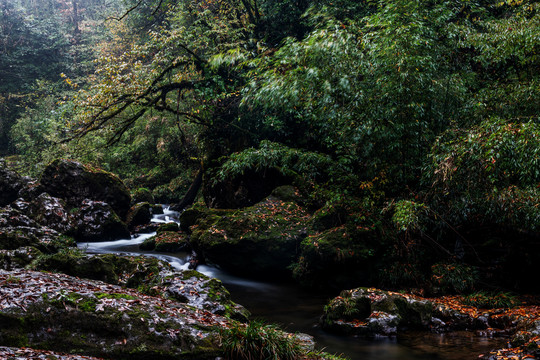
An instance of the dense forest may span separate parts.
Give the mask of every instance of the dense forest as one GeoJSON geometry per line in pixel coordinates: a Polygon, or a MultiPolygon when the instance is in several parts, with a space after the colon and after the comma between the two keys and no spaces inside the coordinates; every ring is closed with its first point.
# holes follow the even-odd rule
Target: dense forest
{"type": "MultiPolygon", "coordinates": [[[[193,262],[215,264],[232,273],[275,281],[292,281],[307,289],[338,291],[363,286],[380,288],[429,297],[457,296],[470,306],[513,307],[528,293],[528,305],[537,306],[540,245],[540,2],[533,0],[363,0],[0,0],[0,150],[3,171],[38,180],[42,189],[53,189],[51,171],[59,171],[64,160],[72,160],[93,171],[116,173],[134,197],[151,203],[169,204],[181,213],[179,232],[196,254],[193,262]]],[[[326,320],[359,315],[346,306],[361,306],[357,289],[328,304],[326,320]]],[[[540,335],[540,325],[521,342],[530,347],[532,337],[540,335]]],[[[120,210],[111,205],[122,221],[128,223],[134,219],[120,210]]],[[[74,215],[82,207],[72,204],[65,208],[74,215]]],[[[0,205],[6,206],[22,195],[18,195],[0,205]]],[[[78,241],[77,232],[64,231],[78,241]]],[[[231,349],[231,357],[243,358],[231,349]]]]}

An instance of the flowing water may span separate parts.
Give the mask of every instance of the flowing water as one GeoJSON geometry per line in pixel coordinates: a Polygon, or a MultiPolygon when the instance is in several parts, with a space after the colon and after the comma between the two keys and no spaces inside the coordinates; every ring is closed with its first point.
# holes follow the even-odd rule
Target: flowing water
{"type": "MultiPolygon", "coordinates": [[[[322,331],[317,325],[324,306],[333,295],[308,292],[290,284],[261,282],[228,274],[215,267],[200,265],[197,270],[209,276],[220,279],[230,292],[233,300],[247,308],[252,314],[252,319],[262,319],[270,323],[274,323],[291,332],[303,332],[313,336],[319,348],[331,353],[342,354],[353,360],[414,360],[435,359],[446,360],[477,359],[479,354],[488,353],[491,349],[505,347],[504,339],[491,339],[477,336],[469,332],[456,332],[448,334],[434,334],[427,332],[410,332],[395,338],[385,338],[370,340],[360,338],[335,336],[322,331]]],[[[188,269],[188,253],[161,253],[139,250],[139,244],[156,233],[140,235],[131,239],[104,242],[86,243],[79,243],[79,247],[90,253],[118,253],[128,255],[139,255],[152,256],[168,262],[176,269],[188,269]]],[[[164,223],[178,220],[178,213],[165,209],[164,214],[154,216],[153,222],[164,223]]]]}

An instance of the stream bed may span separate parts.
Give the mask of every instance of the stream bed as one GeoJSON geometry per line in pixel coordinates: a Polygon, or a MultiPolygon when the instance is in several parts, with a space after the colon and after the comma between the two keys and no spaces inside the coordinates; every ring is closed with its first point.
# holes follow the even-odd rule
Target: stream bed
{"type": "MultiPolygon", "coordinates": [[[[487,353],[492,349],[504,347],[506,343],[505,339],[480,337],[470,332],[456,332],[445,334],[437,334],[426,332],[409,332],[394,338],[384,338],[369,340],[360,338],[336,336],[322,331],[318,326],[318,320],[328,300],[338,294],[324,294],[305,291],[290,283],[273,283],[258,281],[231,275],[215,267],[200,265],[197,270],[206,275],[220,279],[230,292],[232,300],[246,307],[252,314],[251,318],[277,324],[287,331],[307,333],[314,337],[318,347],[330,353],[342,354],[352,360],[391,360],[437,359],[446,360],[477,359],[479,355],[487,353]]],[[[79,243],[78,247],[90,253],[111,253],[127,255],[139,255],[152,256],[168,262],[176,269],[188,269],[188,254],[184,252],[176,253],[163,253],[139,250],[139,244],[156,233],[142,235],[129,239],[105,242],[79,243]]],[[[177,221],[178,213],[166,210],[163,215],[154,215],[153,222],[163,223],[177,221]]]]}

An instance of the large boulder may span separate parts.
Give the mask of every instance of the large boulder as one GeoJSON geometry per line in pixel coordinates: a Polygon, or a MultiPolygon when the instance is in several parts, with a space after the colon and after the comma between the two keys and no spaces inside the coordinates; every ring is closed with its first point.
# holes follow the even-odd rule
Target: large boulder
{"type": "Polygon", "coordinates": [[[9,204],[18,198],[19,191],[23,188],[23,183],[22,178],[16,173],[7,168],[4,160],[0,158],[0,207],[5,206],[9,204]]]}
{"type": "Polygon", "coordinates": [[[43,359],[66,360],[101,360],[97,358],[78,355],[72,354],[65,354],[57,353],[52,351],[27,348],[16,348],[10,347],[0,346],[0,359],[43,359]]]}
{"type": "MultiPolygon", "coordinates": [[[[171,298],[196,308],[239,320],[246,321],[249,314],[242,306],[231,301],[229,293],[220,281],[193,270],[186,270],[176,271],[167,263],[152,257],[140,256],[132,257],[109,254],[87,255],[79,251],[63,250],[57,253],[43,255],[33,261],[28,268],[33,270],[61,272],[76,277],[102,281],[112,284],[135,289],[148,295],[158,295],[167,298],[171,298]]],[[[2,257],[0,252],[0,266],[2,257]]]]}
{"type": "Polygon", "coordinates": [[[371,337],[396,335],[399,329],[429,329],[432,322],[433,305],[430,301],[392,292],[375,289],[358,288],[351,290],[343,291],[340,295],[332,300],[325,308],[324,314],[321,318],[321,324],[323,328],[329,331],[350,335],[359,335],[371,337]]]}
{"type": "Polygon", "coordinates": [[[113,210],[109,204],[104,202],[90,200],[86,199],[82,203],[74,212],[73,216],[76,229],[74,236],[77,241],[89,242],[94,241],[107,241],[130,238],[130,233],[127,226],[113,210]]]}
{"type": "Polygon", "coordinates": [[[82,279],[60,274],[16,270],[10,272],[0,271],[0,343],[12,347],[27,347],[115,359],[213,359],[221,355],[218,329],[226,327],[230,320],[207,311],[194,308],[176,301],[144,295],[136,291],[96,281],[82,279]]]}
{"type": "Polygon", "coordinates": [[[154,250],[160,252],[186,252],[191,251],[191,246],[187,239],[187,237],[185,233],[174,231],[161,231],[156,235],[151,237],[145,240],[139,247],[142,250],[154,250]]]}
{"type": "Polygon", "coordinates": [[[134,205],[138,203],[145,202],[152,204],[156,203],[155,202],[154,196],[152,194],[151,190],[150,190],[146,188],[138,188],[138,189],[134,191],[131,195],[132,196],[132,200],[131,204],[134,205]]]}
{"type": "Polygon", "coordinates": [[[132,229],[140,225],[144,225],[150,223],[152,218],[151,205],[147,202],[143,202],[135,204],[131,207],[127,215],[126,222],[129,228],[132,229]]]}
{"type": "Polygon", "coordinates": [[[371,282],[376,262],[376,252],[381,243],[378,231],[373,227],[359,226],[360,222],[352,222],[322,231],[318,231],[312,228],[309,234],[299,245],[300,255],[297,261],[292,265],[293,277],[304,286],[315,288],[330,288],[339,289],[348,288],[371,282]]]}
{"type": "Polygon", "coordinates": [[[172,276],[168,276],[165,284],[165,294],[179,301],[199,309],[208,311],[214,314],[223,315],[243,322],[247,321],[250,314],[244,307],[231,301],[230,294],[220,281],[214,278],[209,277],[194,270],[186,270],[176,273],[172,276]]]}
{"type": "Polygon", "coordinates": [[[272,278],[290,276],[289,266],[296,260],[300,243],[306,236],[306,224],[309,214],[295,202],[286,202],[272,196],[253,206],[238,210],[225,210],[200,208],[188,212],[186,216],[181,217],[192,224],[190,242],[198,254],[202,254],[207,261],[218,264],[225,269],[236,273],[257,275],[272,278]]]}
{"type": "Polygon", "coordinates": [[[105,202],[110,205],[115,212],[119,215],[121,219],[125,219],[130,207],[131,196],[127,188],[121,180],[116,176],[103,170],[95,168],[74,161],[58,159],[54,161],[46,167],[41,175],[40,182],[41,189],[53,196],[64,199],[70,206],[75,208],[79,207],[83,200],[88,199],[105,202]]]}

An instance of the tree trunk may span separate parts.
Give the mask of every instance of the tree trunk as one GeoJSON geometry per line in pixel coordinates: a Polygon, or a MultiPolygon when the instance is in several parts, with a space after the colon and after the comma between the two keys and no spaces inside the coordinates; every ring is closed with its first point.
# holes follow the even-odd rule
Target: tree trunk
{"type": "Polygon", "coordinates": [[[194,180],[181,202],[177,204],[172,205],[169,209],[176,211],[181,211],[193,204],[196,198],[198,192],[201,187],[202,183],[203,171],[204,170],[200,169],[197,174],[194,180]]]}

